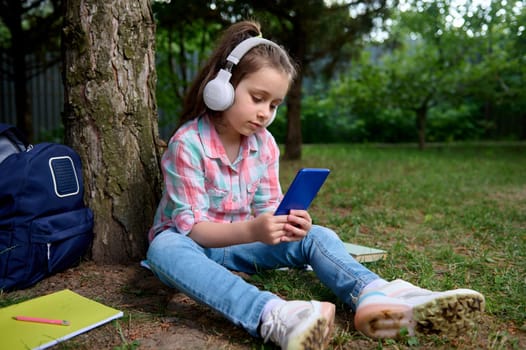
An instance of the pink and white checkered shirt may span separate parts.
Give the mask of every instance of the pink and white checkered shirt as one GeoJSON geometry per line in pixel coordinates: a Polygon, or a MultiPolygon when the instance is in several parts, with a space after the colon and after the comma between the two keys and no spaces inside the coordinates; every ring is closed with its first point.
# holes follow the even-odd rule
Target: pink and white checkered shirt
{"type": "Polygon", "coordinates": [[[176,131],[170,140],[161,162],[164,179],[164,188],[162,197],[155,216],[153,225],[148,234],[149,241],[153,240],[154,236],[164,230],[172,227],[181,234],[188,234],[196,223],[204,221],[223,222],[231,222],[247,220],[264,212],[274,211],[282,197],[282,192],[279,181],[279,148],[270,132],[263,128],[243,139],[237,159],[231,163],[213,125],[207,116],[202,116],[186,123],[176,131]]]}

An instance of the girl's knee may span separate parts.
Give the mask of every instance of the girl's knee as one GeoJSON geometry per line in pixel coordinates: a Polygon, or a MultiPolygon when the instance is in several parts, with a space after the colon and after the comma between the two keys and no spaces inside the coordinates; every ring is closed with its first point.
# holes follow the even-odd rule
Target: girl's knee
{"type": "Polygon", "coordinates": [[[194,241],[188,237],[172,231],[170,230],[166,230],[157,235],[152,241],[149,246],[147,253],[148,259],[153,258],[157,256],[172,255],[176,256],[178,250],[192,248],[192,245],[195,245],[194,241]]]}
{"type": "Polygon", "coordinates": [[[313,225],[309,233],[314,239],[318,238],[322,240],[327,239],[339,239],[339,236],[332,230],[328,228],[323,226],[313,225]]]}

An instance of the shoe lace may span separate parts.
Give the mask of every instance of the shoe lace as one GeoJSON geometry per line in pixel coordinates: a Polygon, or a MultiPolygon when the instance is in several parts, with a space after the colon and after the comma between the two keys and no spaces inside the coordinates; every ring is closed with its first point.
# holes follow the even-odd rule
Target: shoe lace
{"type": "Polygon", "coordinates": [[[272,310],[269,319],[261,325],[264,335],[265,333],[264,342],[267,342],[269,339],[275,343],[281,343],[285,336],[287,331],[287,328],[284,323],[280,320],[278,310],[272,310]]]}

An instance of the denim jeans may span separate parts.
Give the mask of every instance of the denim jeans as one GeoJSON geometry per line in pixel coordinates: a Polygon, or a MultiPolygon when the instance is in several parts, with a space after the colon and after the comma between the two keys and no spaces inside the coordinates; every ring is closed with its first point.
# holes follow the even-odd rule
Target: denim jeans
{"type": "Polygon", "coordinates": [[[232,246],[224,248],[203,248],[190,238],[169,229],[157,235],[151,243],[147,255],[147,262],[154,273],[163,283],[184,293],[193,299],[210,307],[221,314],[233,323],[244,328],[253,336],[259,336],[258,329],[262,312],[266,302],[278,296],[266,291],[262,291],[229,270],[252,274],[258,271],[283,267],[300,268],[310,265],[322,283],[329,288],[354,311],[356,298],[366,285],[379,277],[359,263],[348,253],[336,233],[325,227],[314,225],[307,236],[302,241],[268,245],[259,242],[232,246]]]}

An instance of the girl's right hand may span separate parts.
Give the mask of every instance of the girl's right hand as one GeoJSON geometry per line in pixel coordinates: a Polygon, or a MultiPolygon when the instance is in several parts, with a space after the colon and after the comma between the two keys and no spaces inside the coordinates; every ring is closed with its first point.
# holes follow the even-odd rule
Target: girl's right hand
{"type": "Polygon", "coordinates": [[[271,213],[266,213],[258,216],[252,220],[251,225],[251,231],[255,241],[259,241],[269,245],[273,245],[281,243],[286,237],[287,233],[284,229],[287,222],[287,215],[280,215],[276,216],[271,213]]]}

